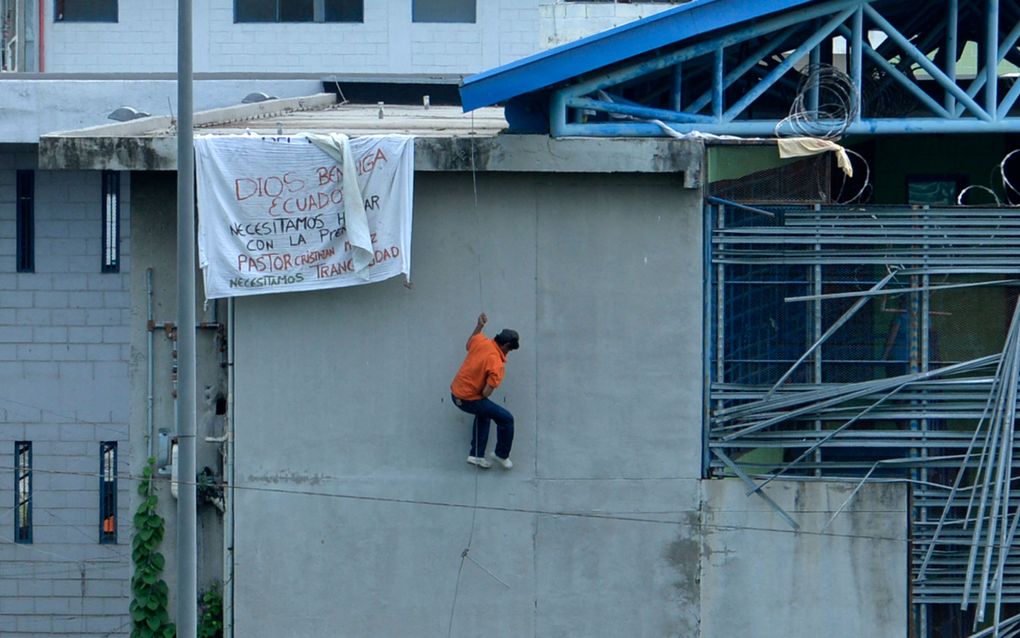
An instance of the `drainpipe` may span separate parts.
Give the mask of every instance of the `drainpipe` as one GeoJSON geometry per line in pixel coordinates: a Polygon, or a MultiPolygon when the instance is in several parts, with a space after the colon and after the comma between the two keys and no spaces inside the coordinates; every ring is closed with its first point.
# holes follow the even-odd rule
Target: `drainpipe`
{"type": "Polygon", "coordinates": [[[45,72],[45,24],[46,20],[45,15],[45,0],[38,0],[38,32],[37,36],[38,42],[38,71],[41,73],[45,72]]]}
{"type": "Polygon", "coordinates": [[[234,418],[234,354],[235,350],[234,337],[234,298],[228,298],[227,306],[227,408],[224,420],[224,482],[226,483],[224,491],[224,532],[223,573],[224,583],[223,590],[224,638],[233,638],[234,620],[234,494],[234,454],[233,450],[234,418]]]}
{"type": "Polygon", "coordinates": [[[146,409],[147,458],[152,458],[154,454],[154,364],[153,358],[154,348],[154,335],[155,327],[153,313],[153,271],[150,267],[146,272],[147,306],[147,401],[146,409]]]}

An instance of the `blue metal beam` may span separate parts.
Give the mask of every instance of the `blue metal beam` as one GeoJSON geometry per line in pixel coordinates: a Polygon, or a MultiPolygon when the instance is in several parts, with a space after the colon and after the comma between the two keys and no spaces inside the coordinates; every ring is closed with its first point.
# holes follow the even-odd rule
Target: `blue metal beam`
{"type": "MultiPolygon", "coordinates": [[[[1006,36],[1001,41],[998,47],[997,59],[993,67],[997,70],[998,64],[1005,60],[1008,54],[1014,47],[1020,37],[1020,21],[1018,21],[1006,36]]],[[[986,85],[988,76],[988,66],[983,66],[978,71],[974,79],[967,90],[967,94],[975,98],[977,94],[986,85]]],[[[956,110],[958,116],[963,110],[962,106],[957,105],[956,110]]]]}
{"type": "Polygon", "coordinates": [[[986,69],[985,110],[996,118],[997,114],[998,98],[997,92],[998,82],[998,65],[1000,58],[998,54],[999,50],[998,25],[999,5],[998,0],[986,0],[986,39],[984,48],[986,69]]]}
{"type": "MultiPolygon", "coordinates": [[[[935,100],[921,89],[914,80],[905,75],[868,44],[862,42],[862,49],[864,54],[905,88],[916,97],[936,115],[946,118],[952,117],[950,112],[945,109],[935,100]]],[[[840,27],[840,31],[845,37],[850,38],[850,31],[844,27],[840,27]]]]}
{"type": "MultiPolygon", "coordinates": [[[[945,54],[943,58],[944,69],[948,80],[954,84],[956,83],[956,75],[959,9],[958,0],[949,0],[947,11],[946,26],[945,54]]],[[[946,110],[955,114],[956,110],[956,101],[952,93],[946,89],[944,100],[946,110]]]]}
{"type": "Polygon", "coordinates": [[[865,4],[862,9],[874,23],[912,59],[927,72],[937,82],[949,91],[979,118],[989,122],[993,121],[993,117],[979,105],[964,91],[954,82],[950,82],[946,76],[924,53],[920,51],[900,32],[870,5],[865,4]]]}
{"type": "MultiPolygon", "coordinates": [[[[818,46],[820,42],[828,36],[856,10],[849,9],[841,12],[829,20],[815,33],[806,40],[791,53],[764,78],[731,107],[722,117],[727,121],[731,121],[759,97],[812,49],[818,46]]],[[[718,78],[720,85],[722,79],[718,78]]]]}
{"type": "Polygon", "coordinates": [[[644,55],[661,48],[672,46],[687,39],[749,23],[792,9],[813,4],[814,0],[695,0],[648,17],[514,62],[467,78],[460,89],[463,108],[467,111],[499,103],[513,97],[547,88],[627,59],[644,55]]]}
{"type": "MultiPolygon", "coordinates": [[[[952,120],[937,118],[918,118],[884,119],[864,119],[850,124],[845,133],[855,135],[894,134],[969,133],[1020,133],[1020,119],[1011,119],[987,122],[973,118],[952,120]]],[[[569,124],[558,126],[556,136],[616,137],[637,136],[668,136],[667,132],[654,122],[628,122],[569,124]]],[[[737,121],[718,124],[671,124],[670,128],[679,134],[700,133],[711,135],[727,135],[769,137],[775,136],[776,122],[763,120],[737,121]]],[[[784,130],[786,134],[795,134],[793,130],[784,130]]]]}

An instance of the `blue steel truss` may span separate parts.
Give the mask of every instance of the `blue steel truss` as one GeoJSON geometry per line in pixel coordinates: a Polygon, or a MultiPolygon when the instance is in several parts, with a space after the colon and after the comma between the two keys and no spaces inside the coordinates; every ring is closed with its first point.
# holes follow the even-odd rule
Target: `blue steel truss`
{"type": "Polygon", "coordinates": [[[1020,65],[1020,2],[1016,0],[860,0],[732,2],[728,0],[696,0],[659,15],[467,79],[461,89],[466,110],[508,99],[507,116],[513,130],[525,105],[533,111],[535,101],[543,102],[550,133],[555,136],[653,136],[667,133],[654,119],[677,131],[741,135],[771,135],[789,124],[781,124],[801,90],[806,96],[806,112],[816,112],[825,92],[817,86],[802,86],[808,70],[829,64],[844,70],[854,90],[846,134],[979,133],[1020,131],[1020,118],[1014,110],[1020,90],[1016,75],[1002,71],[1020,65]],[[956,72],[964,61],[977,70],[964,74],[956,72]],[[606,51],[619,53],[614,62],[606,51]]]}

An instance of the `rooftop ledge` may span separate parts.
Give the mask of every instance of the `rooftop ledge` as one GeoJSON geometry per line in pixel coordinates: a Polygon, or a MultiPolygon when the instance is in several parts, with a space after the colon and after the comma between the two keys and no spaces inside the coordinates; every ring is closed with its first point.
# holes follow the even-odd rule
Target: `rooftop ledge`
{"type": "MultiPolygon", "coordinates": [[[[502,133],[507,125],[501,108],[485,108],[464,114],[459,107],[391,105],[338,104],[334,94],[326,93],[311,96],[273,100],[194,113],[194,134],[228,135],[248,132],[269,135],[290,135],[302,132],[342,132],[353,136],[392,133],[415,135],[415,169],[419,171],[474,171],[594,173],[682,173],[686,187],[695,188],[700,184],[703,143],[699,140],[678,140],[666,138],[572,138],[554,139],[545,135],[511,135],[502,133]]],[[[49,170],[177,170],[176,122],[170,116],[153,116],[135,120],[43,135],[39,141],[39,168],[49,170]]]]}

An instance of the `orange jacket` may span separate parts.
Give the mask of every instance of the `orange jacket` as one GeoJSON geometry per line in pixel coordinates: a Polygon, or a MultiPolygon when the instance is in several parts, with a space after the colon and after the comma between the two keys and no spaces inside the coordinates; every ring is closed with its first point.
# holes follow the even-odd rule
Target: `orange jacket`
{"type": "Polygon", "coordinates": [[[468,353],[465,358],[451,385],[451,391],[454,396],[460,399],[473,401],[483,399],[482,390],[488,385],[494,388],[498,387],[504,378],[506,355],[495,341],[480,333],[471,337],[468,344],[468,353]]]}

